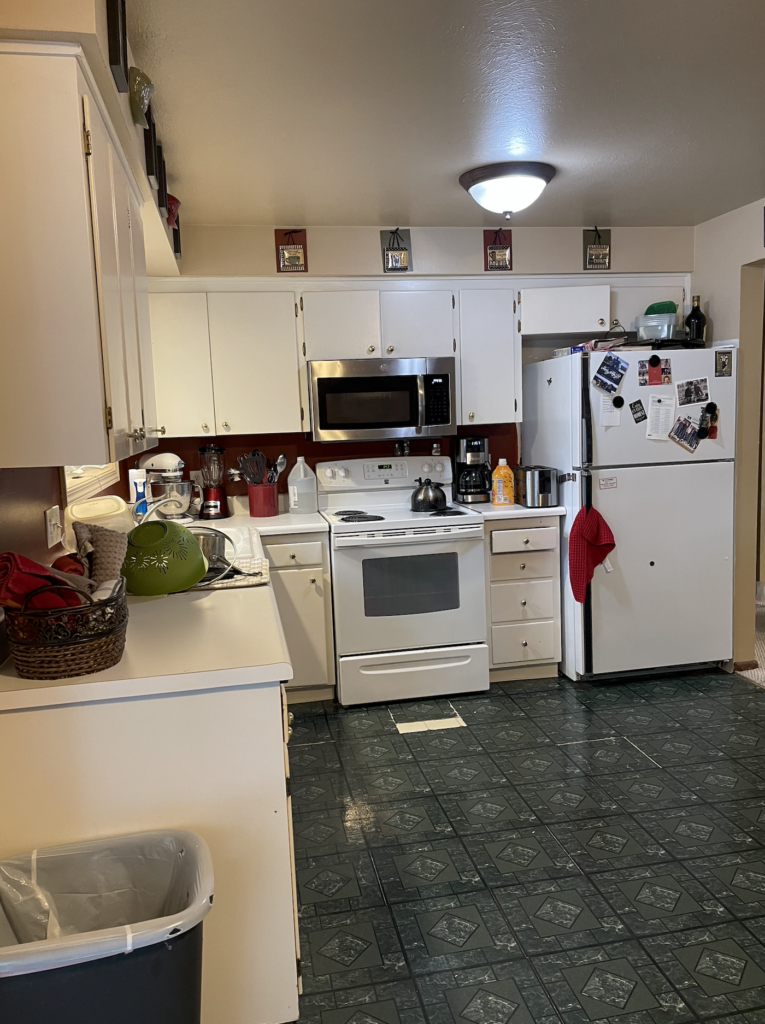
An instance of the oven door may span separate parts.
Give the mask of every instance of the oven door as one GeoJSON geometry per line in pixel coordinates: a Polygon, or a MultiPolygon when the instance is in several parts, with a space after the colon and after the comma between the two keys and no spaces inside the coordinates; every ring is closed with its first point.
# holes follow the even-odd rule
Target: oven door
{"type": "Polygon", "coordinates": [[[309,361],[313,439],[317,441],[340,441],[406,438],[420,436],[443,436],[456,433],[454,385],[454,358],[422,359],[309,361]]]}
{"type": "Polygon", "coordinates": [[[341,656],[485,642],[486,636],[486,609],[483,538],[457,539],[455,535],[369,539],[369,545],[356,546],[349,536],[340,535],[333,538],[333,595],[337,654],[341,656]]]}

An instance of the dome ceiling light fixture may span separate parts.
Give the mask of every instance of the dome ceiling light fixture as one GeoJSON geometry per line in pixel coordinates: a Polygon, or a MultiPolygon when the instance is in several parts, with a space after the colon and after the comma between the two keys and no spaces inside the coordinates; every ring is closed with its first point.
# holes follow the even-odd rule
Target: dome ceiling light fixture
{"type": "Polygon", "coordinates": [[[486,165],[467,171],[460,176],[459,182],[477,203],[489,211],[503,214],[508,221],[512,213],[521,211],[537,200],[556,172],[554,167],[545,163],[530,161],[508,161],[486,165]]]}

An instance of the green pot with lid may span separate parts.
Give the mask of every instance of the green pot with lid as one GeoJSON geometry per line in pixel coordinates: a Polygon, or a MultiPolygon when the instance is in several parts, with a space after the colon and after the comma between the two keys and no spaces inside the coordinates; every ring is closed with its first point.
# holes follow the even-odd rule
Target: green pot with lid
{"type": "Polygon", "coordinates": [[[196,538],[183,525],[170,521],[152,520],[139,525],[129,534],[127,552],[121,571],[126,580],[128,592],[140,596],[157,596],[186,590],[200,581],[208,568],[196,538]]]}

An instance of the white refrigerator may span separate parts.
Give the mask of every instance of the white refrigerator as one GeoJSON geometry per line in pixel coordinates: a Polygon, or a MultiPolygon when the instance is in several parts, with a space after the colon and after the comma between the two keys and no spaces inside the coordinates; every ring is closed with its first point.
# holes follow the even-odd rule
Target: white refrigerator
{"type": "Polygon", "coordinates": [[[620,368],[605,373],[606,387],[616,387],[610,396],[592,383],[608,352],[577,353],[524,366],[523,373],[522,459],[524,464],[557,468],[560,504],[566,507],[562,541],[563,637],[562,672],[572,680],[728,661],[732,656],[734,493],[736,410],[736,350],[699,350],[627,351],[615,353],[627,366],[617,384],[620,368]],[[583,605],[574,600],[568,573],[568,536],[577,513],[589,501],[610,526],[617,546],[609,557],[611,572],[598,565],[583,605]],[[700,440],[694,452],[666,436],[679,417],[696,421],[710,401],[717,406],[717,437],[700,440]]]}

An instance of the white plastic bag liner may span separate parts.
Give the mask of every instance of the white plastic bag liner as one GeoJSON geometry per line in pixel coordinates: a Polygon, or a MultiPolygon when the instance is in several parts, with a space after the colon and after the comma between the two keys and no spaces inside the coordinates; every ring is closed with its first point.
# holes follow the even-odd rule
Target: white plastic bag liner
{"type": "Polygon", "coordinates": [[[0,977],[47,970],[122,953],[170,939],[196,926],[208,914],[213,898],[213,869],[208,847],[201,838],[187,831],[157,831],[40,850],[0,862],[0,977]]]}

